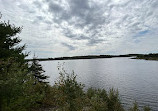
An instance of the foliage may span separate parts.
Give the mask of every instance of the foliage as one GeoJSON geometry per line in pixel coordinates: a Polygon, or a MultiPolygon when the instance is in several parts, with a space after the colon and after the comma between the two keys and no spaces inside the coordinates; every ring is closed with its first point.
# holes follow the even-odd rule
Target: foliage
{"type": "Polygon", "coordinates": [[[49,76],[45,76],[44,72],[45,72],[42,67],[41,64],[39,64],[38,60],[36,60],[35,56],[31,64],[30,65],[29,70],[32,72],[35,79],[36,80],[35,83],[39,82],[46,83],[48,83],[45,81],[48,77],[49,76]]]}
{"type": "Polygon", "coordinates": [[[152,53],[148,54],[140,54],[136,56],[136,59],[140,59],[151,60],[158,60],[158,53],[152,53]]]}
{"type": "Polygon", "coordinates": [[[144,106],[143,110],[144,108],[144,111],[151,111],[151,108],[148,106],[144,106]]]}
{"type": "Polygon", "coordinates": [[[43,100],[44,99],[47,86],[48,85],[35,80],[37,79],[32,76],[36,74],[34,71],[41,73],[39,69],[33,70],[31,71],[28,67],[28,63],[23,59],[27,56],[22,51],[24,50],[25,46],[26,45],[20,46],[19,47],[19,43],[22,41],[17,37],[15,37],[16,35],[20,33],[22,28],[20,27],[15,27],[15,26],[5,22],[0,22],[0,111],[29,111],[37,106],[39,106],[43,100]],[[37,82],[36,83],[36,84],[33,83],[37,82]]]}
{"type": "Polygon", "coordinates": [[[59,93],[58,94],[56,99],[59,104],[58,104],[61,109],[65,107],[70,111],[77,111],[82,108],[83,103],[82,99],[84,98],[83,85],[79,83],[77,83],[76,78],[76,74],[75,76],[73,71],[71,75],[69,75],[63,71],[64,72],[60,72],[60,77],[59,77],[60,79],[55,83],[55,87],[59,93]]]}
{"type": "Polygon", "coordinates": [[[17,46],[21,41],[22,40],[18,38],[17,35],[18,34],[21,32],[22,28],[23,27],[17,27],[13,25],[10,24],[8,20],[8,22],[4,22],[0,21],[0,58],[5,58],[3,59],[11,57],[21,62],[23,61],[27,54],[22,53],[22,52],[25,48],[25,45],[21,46],[17,46]]]}
{"type": "Polygon", "coordinates": [[[140,111],[138,107],[138,106],[137,102],[134,102],[133,105],[129,110],[132,111],[140,111]]]}
{"type": "MultiPolygon", "coordinates": [[[[58,80],[59,81],[56,81],[54,86],[49,86],[49,88],[47,88],[46,94],[46,98],[44,99],[43,104],[44,104],[48,107],[52,106],[54,108],[51,110],[56,111],[56,110],[61,111],[125,111],[125,110],[122,105],[120,100],[119,97],[118,91],[113,89],[113,88],[108,91],[107,91],[104,89],[100,89],[88,88],[87,91],[85,91],[83,90],[84,86],[83,84],[77,82],[76,77],[76,76],[73,71],[72,74],[67,74],[64,69],[63,71],[60,72],[60,76],[58,80]]],[[[136,102],[134,102],[132,107],[128,110],[131,111],[140,111],[136,102]]],[[[150,108],[146,106],[144,107],[144,111],[150,111],[150,108]]]]}
{"type": "Polygon", "coordinates": [[[119,99],[118,92],[118,91],[113,90],[115,89],[110,89],[108,92],[103,89],[97,89],[89,88],[87,92],[87,95],[90,100],[90,103],[92,103],[91,106],[92,109],[96,111],[116,111],[114,110],[120,111],[124,111],[124,110],[119,99]]]}
{"type": "MultiPolygon", "coordinates": [[[[25,111],[29,110],[32,106],[34,107],[38,105],[38,102],[42,101],[43,98],[45,94],[44,89],[45,86],[39,83],[35,85],[33,85],[34,81],[35,81],[32,75],[33,74],[28,73],[28,70],[23,68],[23,66],[19,67],[18,63],[15,63],[15,62],[11,64],[9,69],[8,71],[7,67],[3,67],[3,71],[0,75],[0,88],[1,106],[1,110],[4,111],[25,111]]],[[[1,62],[0,66],[3,65],[7,66],[11,61],[9,59],[8,62],[1,61],[0,64],[1,62]]]]}
{"type": "Polygon", "coordinates": [[[56,81],[54,86],[53,87],[49,87],[49,93],[46,93],[46,97],[44,101],[44,103],[48,105],[53,106],[57,109],[63,111],[78,111],[82,110],[89,111],[124,111],[118,96],[118,91],[113,90],[115,89],[110,89],[108,92],[103,89],[96,89],[90,88],[86,91],[83,90],[84,86],[83,84],[77,82],[76,77],[76,76],[73,71],[70,75],[65,72],[65,70],[64,70],[60,72],[60,76],[58,81],[56,81]]]}
{"type": "MultiPolygon", "coordinates": [[[[138,103],[136,101],[132,104],[134,105],[128,110],[131,111],[141,111],[139,108],[138,103]]],[[[143,110],[146,111],[151,111],[151,108],[148,106],[144,106],[143,110]]]]}

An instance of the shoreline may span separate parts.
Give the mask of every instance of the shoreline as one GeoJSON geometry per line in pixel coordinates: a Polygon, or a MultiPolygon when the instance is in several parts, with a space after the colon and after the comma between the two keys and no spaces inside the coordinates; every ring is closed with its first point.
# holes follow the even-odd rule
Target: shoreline
{"type": "Polygon", "coordinates": [[[94,55],[80,56],[65,57],[61,57],[49,58],[38,58],[28,59],[24,59],[27,61],[31,61],[35,60],[42,61],[49,61],[52,60],[50,61],[55,60],[72,60],[87,59],[93,59],[108,58],[123,57],[133,57],[129,59],[138,59],[147,60],[158,61],[158,55],[156,54],[126,54],[124,55],[94,55]]]}
{"type": "Polygon", "coordinates": [[[132,59],[143,60],[154,61],[158,61],[158,58],[130,58],[132,59]]]}
{"type": "Polygon", "coordinates": [[[31,61],[35,60],[42,61],[55,60],[72,60],[85,59],[94,59],[105,58],[109,58],[122,57],[133,57],[133,55],[89,55],[87,56],[78,56],[68,57],[64,57],[50,58],[38,58],[28,59],[24,59],[27,61],[31,61]]]}

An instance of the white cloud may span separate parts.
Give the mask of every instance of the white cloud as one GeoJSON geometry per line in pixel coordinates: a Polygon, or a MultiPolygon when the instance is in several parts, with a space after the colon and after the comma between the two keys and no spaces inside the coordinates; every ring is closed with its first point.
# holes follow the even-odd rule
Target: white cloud
{"type": "Polygon", "coordinates": [[[23,26],[23,30],[20,36],[25,44],[26,43],[28,47],[28,51],[36,52],[39,57],[67,56],[77,55],[100,54],[106,54],[110,52],[118,54],[129,53],[144,53],[148,52],[157,51],[158,43],[157,45],[158,39],[158,1],[156,0],[96,0],[45,0],[47,1],[39,0],[34,0],[30,1],[26,0],[21,1],[19,0],[0,0],[0,9],[3,16],[2,20],[8,20],[17,26],[23,26]],[[143,31],[147,31],[147,33],[140,35],[143,31]]]}

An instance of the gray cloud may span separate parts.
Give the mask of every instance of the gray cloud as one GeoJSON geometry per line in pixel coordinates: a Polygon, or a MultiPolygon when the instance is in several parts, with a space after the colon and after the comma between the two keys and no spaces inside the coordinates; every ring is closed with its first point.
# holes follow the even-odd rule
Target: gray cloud
{"type": "Polygon", "coordinates": [[[5,20],[12,20],[16,25],[16,23],[20,26],[24,26],[24,36],[22,39],[27,42],[27,40],[32,40],[36,41],[38,37],[39,38],[44,38],[45,41],[39,39],[39,44],[34,43],[30,43],[30,47],[41,47],[45,50],[40,44],[42,44],[42,42],[48,43],[51,51],[56,51],[56,47],[61,50],[61,52],[58,49],[57,53],[63,53],[65,54],[63,47],[67,47],[71,52],[89,53],[95,52],[98,53],[103,50],[103,54],[107,49],[107,52],[112,52],[118,50],[120,50],[116,48],[121,48],[125,47],[129,44],[131,44],[130,49],[133,45],[133,47],[139,46],[139,44],[147,43],[148,38],[152,37],[151,38],[156,41],[158,26],[158,0],[42,0],[24,1],[4,0],[0,0],[0,9],[2,10],[2,14],[6,15],[5,20]],[[148,33],[140,34],[145,31],[147,30],[151,31],[148,33]],[[32,37],[34,38],[29,38],[28,36],[32,37]],[[54,49],[51,47],[55,47],[54,49]]]}
{"type": "MultiPolygon", "coordinates": [[[[64,33],[66,37],[73,39],[79,40],[83,39],[87,39],[96,38],[92,41],[96,40],[96,42],[93,42],[93,43],[97,43],[97,41],[100,41],[100,40],[101,39],[97,40],[98,37],[94,36],[93,37],[94,33],[98,33],[97,30],[97,28],[102,26],[103,24],[108,23],[108,20],[105,19],[107,18],[103,16],[105,10],[110,10],[108,9],[103,9],[104,5],[101,6],[94,2],[91,2],[87,0],[67,0],[67,6],[66,4],[62,6],[60,5],[62,4],[58,2],[60,1],[53,2],[55,1],[49,1],[47,0],[47,3],[49,7],[48,10],[53,16],[53,22],[57,23],[60,25],[64,22],[66,21],[68,24],[69,25],[75,28],[77,28],[81,29],[86,28],[83,32],[82,34],[77,34],[67,27],[68,28],[63,28],[62,26],[60,27],[64,29],[63,32],[64,33]],[[88,38],[87,35],[85,33],[89,33],[88,38]]],[[[92,43],[91,41],[93,40],[89,40],[89,43],[92,43]]]]}
{"type": "Polygon", "coordinates": [[[43,8],[42,7],[42,6],[41,2],[37,1],[34,1],[33,4],[39,9],[43,8]]]}
{"type": "Polygon", "coordinates": [[[59,0],[53,1],[47,0],[48,7],[48,11],[53,15],[53,22],[58,23],[63,30],[63,32],[62,33],[67,37],[71,39],[80,40],[84,40],[84,39],[88,40],[87,46],[88,45],[94,45],[99,43],[100,42],[101,43],[111,37],[112,38],[119,38],[124,36],[124,33],[132,34],[132,33],[136,32],[138,33],[139,31],[146,30],[150,28],[151,24],[145,24],[146,22],[147,21],[153,17],[156,19],[158,19],[154,17],[158,17],[154,10],[157,9],[156,6],[157,2],[152,0],[148,1],[144,0],[145,1],[132,1],[126,0],[126,1],[119,4],[109,0],[100,3],[96,1],[84,0],[59,0]],[[81,29],[83,34],[79,34],[75,32],[71,28],[67,27],[66,28],[61,25],[63,22],[67,22],[68,26],[72,26],[75,29],[81,29]]]}
{"type": "Polygon", "coordinates": [[[74,40],[88,40],[90,38],[86,36],[87,35],[81,34],[77,34],[72,31],[69,29],[64,29],[63,32],[65,36],[70,38],[74,40]]]}
{"type": "Polygon", "coordinates": [[[93,46],[94,45],[103,43],[104,40],[102,39],[93,39],[93,38],[89,40],[87,44],[89,46],[93,46]]]}
{"type": "Polygon", "coordinates": [[[75,50],[77,48],[69,44],[65,43],[61,43],[62,45],[66,47],[70,50],[75,50]]]}
{"type": "Polygon", "coordinates": [[[36,16],[37,20],[39,21],[43,21],[45,18],[41,16],[36,16]]]}

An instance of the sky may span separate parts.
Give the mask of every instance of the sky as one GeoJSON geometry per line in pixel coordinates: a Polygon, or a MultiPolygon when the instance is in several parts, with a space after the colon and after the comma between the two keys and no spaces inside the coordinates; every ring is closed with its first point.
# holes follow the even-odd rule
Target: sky
{"type": "Polygon", "coordinates": [[[0,0],[0,11],[2,15],[1,21],[8,21],[12,24],[23,27],[22,32],[18,35],[22,40],[21,44],[26,44],[26,51],[30,53],[29,57],[31,58],[34,54],[39,58],[54,57],[84,55],[116,54],[141,53],[158,53],[158,0],[0,0]]]}

